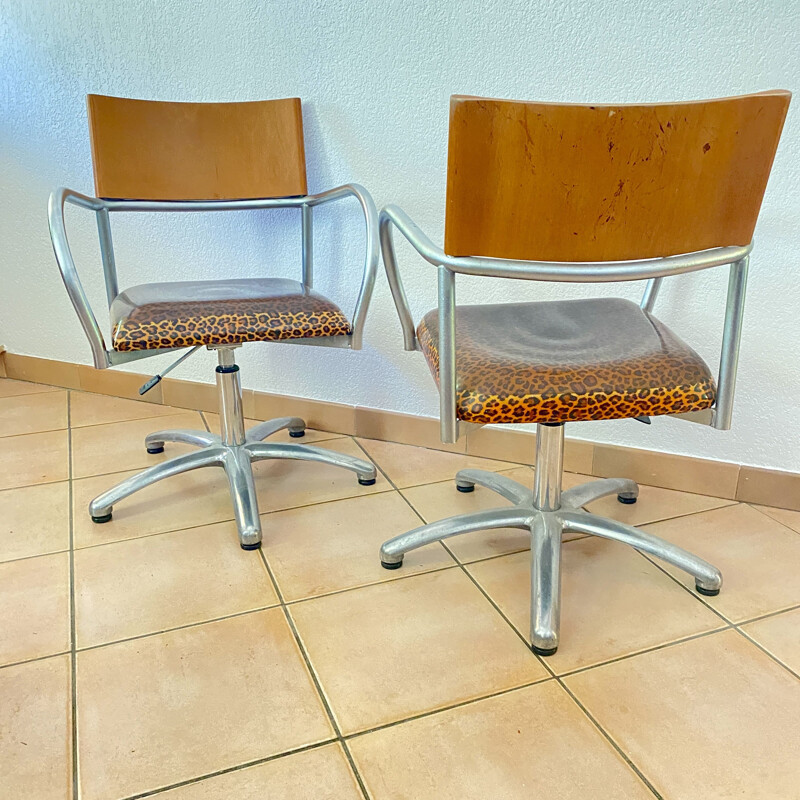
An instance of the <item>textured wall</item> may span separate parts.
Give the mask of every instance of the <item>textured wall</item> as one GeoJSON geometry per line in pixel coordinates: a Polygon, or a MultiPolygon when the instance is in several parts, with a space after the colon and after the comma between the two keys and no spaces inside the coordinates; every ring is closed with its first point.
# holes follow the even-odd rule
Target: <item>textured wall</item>
{"type": "MultiPolygon", "coordinates": [[[[311,191],[356,179],[370,189],[378,205],[399,202],[436,241],[442,241],[448,98],[451,93],[584,102],[690,99],[774,88],[797,89],[800,75],[800,3],[777,0],[603,2],[479,2],[333,2],[110,0],[0,0],[0,266],[0,341],[12,352],[89,363],[89,350],[62,287],[50,249],[45,213],[48,191],[61,184],[91,193],[92,184],[83,95],[92,92],[171,100],[242,100],[302,96],[311,191]]],[[[791,111],[756,235],[734,430],[726,433],[667,419],[648,427],[629,421],[572,425],[571,436],[800,471],[800,425],[798,421],[800,327],[797,252],[800,218],[800,113],[791,111]]],[[[367,326],[365,349],[359,353],[284,345],[250,345],[240,352],[248,387],[434,416],[438,407],[434,387],[421,356],[402,352],[400,330],[382,273],[367,326]]],[[[299,274],[299,211],[253,214],[114,218],[121,284],[220,275],[299,274]]],[[[660,315],[716,366],[726,281],[722,270],[668,279],[658,308],[660,315]]],[[[320,212],[316,245],[320,287],[349,309],[358,286],[363,240],[355,206],[320,212]]],[[[613,294],[638,298],[639,285],[580,287],[467,279],[459,284],[460,302],[613,294]]],[[[103,296],[92,217],[74,209],[68,219],[74,251],[93,299],[102,308],[103,296]]],[[[400,248],[407,290],[417,317],[435,302],[435,278],[432,268],[400,248]]],[[[179,377],[210,381],[212,357],[204,351],[175,373],[179,377]]],[[[132,367],[156,370],[167,362],[161,357],[132,367]]]]}

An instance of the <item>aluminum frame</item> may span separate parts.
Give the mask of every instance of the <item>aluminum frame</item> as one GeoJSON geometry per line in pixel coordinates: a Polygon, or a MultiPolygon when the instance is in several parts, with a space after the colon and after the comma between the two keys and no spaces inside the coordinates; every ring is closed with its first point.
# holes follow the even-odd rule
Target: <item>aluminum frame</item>
{"type": "Polygon", "coordinates": [[[361,283],[352,316],[352,333],[344,336],[286,340],[286,343],[361,349],[364,324],[376,277],[378,261],[378,213],[370,194],[360,184],[350,183],[317,194],[293,197],[233,200],[185,201],[112,200],[92,197],[64,187],[58,189],[49,196],[48,219],[52,244],[64,285],[91,347],[94,366],[99,369],[180,349],[176,348],[127,352],[123,353],[108,349],[96,317],[81,282],[68,241],[64,213],[66,203],[95,212],[97,223],[105,287],[109,306],[119,293],[109,214],[120,212],[192,212],[295,208],[301,209],[302,265],[302,283],[310,289],[313,285],[313,236],[312,211],[315,207],[350,197],[356,198],[364,215],[366,234],[365,259],[361,283]]]}
{"type": "Polygon", "coordinates": [[[454,443],[460,434],[456,410],[455,326],[455,274],[489,277],[577,283],[648,280],[640,306],[647,312],[652,312],[663,278],[729,264],[730,270],[715,404],[708,414],[674,416],[725,430],[730,429],[738,363],[749,259],[753,245],[712,248],[707,250],[652,259],[596,262],[557,262],[512,260],[484,257],[451,257],[434,244],[403,210],[391,204],[380,212],[379,231],[384,266],[403,332],[405,350],[419,350],[413,319],[398,268],[392,230],[396,227],[421,257],[438,269],[440,432],[443,443],[454,443]]]}

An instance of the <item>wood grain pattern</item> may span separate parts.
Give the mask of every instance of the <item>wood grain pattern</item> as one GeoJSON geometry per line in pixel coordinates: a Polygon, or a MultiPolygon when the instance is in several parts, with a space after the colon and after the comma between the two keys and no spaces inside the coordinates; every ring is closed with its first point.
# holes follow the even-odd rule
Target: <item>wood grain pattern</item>
{"type": "Polygon", "coordinates": [[[280,197],[307,194],[306,173],[300,98],[249,102],[223,103],[177,103],[88,95],[87,100],[96,192],[98,197],[151,200],[199,200],[280,197]]]}
{"type": "Polygon", "coordinates": [[[718,246],[747,245],[751,239],[791,96],[787,91],[776,91],[710,101],[640,105],[591,105],[521,102],[458,96],[451,97],[445,247],[449,255],[571,262],[638,259],[693,252],[718,246]]]}

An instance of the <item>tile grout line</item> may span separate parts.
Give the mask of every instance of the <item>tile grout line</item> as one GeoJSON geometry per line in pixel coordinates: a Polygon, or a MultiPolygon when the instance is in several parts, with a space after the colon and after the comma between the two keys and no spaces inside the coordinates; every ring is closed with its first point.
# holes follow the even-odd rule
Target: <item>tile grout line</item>
{"type": "MultiPolygon", "coordinates": [[[[800,535],[800,531],[796,530],[785,523],[768,514],[760,507],[758,507],[764,504],[756,504],[746,501],[738,501],[745,505],[746,505],[767,518],[787,529],[793,533],[800,535]]],[[[776,508],[779,510],[786,510],[791,511],[794,509],[784,509],[772,506],[771,508],[776,508]]]]}
{"type": "Polygon", "coordinates": [[[800,675],[770,652],[749,634],[736,624],[731,627],[740,635],[752,644],[766,655],[773,661],[788,672],[795,678],[800,679],[800,675]]]}
{"type": "Polygon", "coordinates": [[[331,738],[323,741],[285,751],[225,768],[150,790],[132,795],[127,795],[119,800],[140,800],[144,798],[155,796],[174,789],[180,788],[220,776],[268,763],[286,757],[315,750],[336,743],[336,739],[331,738]]]}
{"type": "Polygon", "coordinates": [[[354,776],[358,787],[365,800],[370,800],[370,796],[366,788],[364,781],[357,768],[349,748],[343,736],[339,725],[334,715],[329,702],[323,690],[319,677],[314,669],[306,649],[287,606],[280,586],[268,562],[262,546],[259,550],[259,554],[271,581],[285,619],[294,639],[315,689],[335,734],[337,740],[340,744],[354,776]]]}
{"type": "MultiPolygon", "coordinates": [[[[443,541],[438,542],[448,552],[462,571],[522,642],[530,654],[536,659],[567,694],[635,774],[653,794],[659,800],[664,800],[650,782],[622,749],[576,698],[550,666],[546,662],[546,660],[533,652],[528,641],[523,637],[499,607],[455,556],[443,541]]],[[[407,498],[398,490],[400,494],[412,510],[424,524],[427,524],[422,516],[413,506],[407,498]]],[[[393,482],[386,476],[387,480],[394,486],[393,482]]],[[[365,452],[364,448],[360,448],[365,452]]]]}
{"type": "Polygon", "coordinates": [[[79,763],[78,740],[77,699],[77,663],[76,618],[74,554],[74,519],[72,470],[71,392],[67,393],[67,446],[68,468],[68,507],[69,529],[70,627],[71,696],[70,704],[71,710],[72,787],[72,794],[73,800],[78,800],[79,794],[79,763]]]}
{"type": "Polygon", "coordinates": [[[800,608],[799,604],[757,617],[738,622],[731,620],[724,616],[722,612],[713,607],[705,598],[699,595],[688,587],[679,579],[646,554],[637,551],[644,558],[649,561],[698,601],[727,623],[725,629],[733,629],[753,644],[773,661],[796,678],[800,679],[800,675],[793,670],[770,652],[743,630],[741,626],[800,608]]]}
{"type": "Polygon", "coordinates": [[[460,565],[463,571],[473,583],[511,628],[514,633],[518,636],[525,646],[543,666],[550,675],[567,694],[635,774],[655,796],[659,800],[663,800],[662,796],[656,790],[649,780],[611,736],[577,699],[564,683],[561,676],[557,675],[545,658],[533,653],[530,643],[516,628],[505,614],[477,581],[464,566],[460,565]]]}

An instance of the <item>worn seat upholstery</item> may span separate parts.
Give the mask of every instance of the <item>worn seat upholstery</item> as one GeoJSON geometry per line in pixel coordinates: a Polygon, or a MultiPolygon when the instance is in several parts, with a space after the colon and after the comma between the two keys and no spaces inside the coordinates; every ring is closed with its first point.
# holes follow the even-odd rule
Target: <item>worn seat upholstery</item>
{"type": "Polygon", "coordinates": [[[351,326],[343,312],[331,301],[297,281],[277,278],[248,279],[144,284],[128,289],[117,296],[111,306],[114,349],[120,351],[148,350],[199,345],[229,345],[255,341],[270,341],[351,334],[351,326]]]}
{"type": "MultiPolygon", "coordinates": [[[[630,301],[619,299],[577,300],[456,307],[457,417],[462,420],[479,423],[556,423],[570,421],[613,419],[681,413],[709,408],[715,401],[715,383],[705,362],[663,323],[630,301]]],[[[417,330],[419,344],[438,383],[438,313],[435,309],[424,316],[417,330]]]]}

